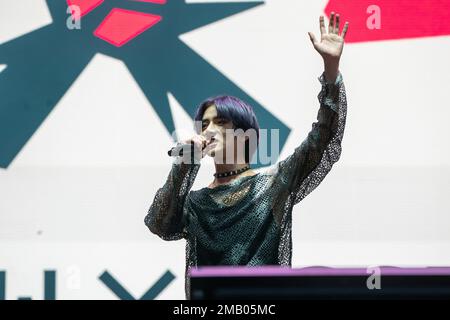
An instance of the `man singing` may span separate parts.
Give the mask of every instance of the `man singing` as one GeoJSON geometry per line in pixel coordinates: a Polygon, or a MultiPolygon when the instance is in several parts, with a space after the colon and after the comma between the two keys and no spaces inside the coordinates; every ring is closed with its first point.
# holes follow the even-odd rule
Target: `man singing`
{"type": "Polygon", "coordinates": [[[257,172],[251,169],[249,163],[256,148],[250,137],[241,132],[255,131],[257,144],[259,140],[259,125],[251,106],[234,96],[220,96],[208,99],[199,105],[195,118],[197,135],[176,145],[193,144],[193,153],[183,149],[183,155],[176,157],[164,186],[158,190],[145,218],[145,223],[151,232],[166,240],[186,239],[186,298],[190,298],[189,268],[194,266],[239,265],[255,266],[266,265],[277,265],[290,266],[292,253],[291,224],[293,207],[318,186],[340,157],[346,117],[347,106],[345,89],[339,63],[349,22],[346,22],[340,34],[339,15],[332,12],[327,32],[324,23],[324,17],[320,16],[321,41],[317,41],[313,33],[308,33],[314,47],[324,60],[324,71],[318,79],[322,86],[318,97],[320,104],[317,119],[307,137],[286,159],[257,172]],[[200,160],[206,155],[214,157],[215,169],[214,179],[207,187],[194,191],[190,191],[200,166],[200,160]],[[230,130],[236,134],[230,135],[230,130]]]}

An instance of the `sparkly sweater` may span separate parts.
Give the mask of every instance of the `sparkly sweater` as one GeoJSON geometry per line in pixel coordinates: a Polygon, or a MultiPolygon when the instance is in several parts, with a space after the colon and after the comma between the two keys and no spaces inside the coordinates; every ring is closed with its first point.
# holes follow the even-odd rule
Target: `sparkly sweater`
{"type": "Polygon", "coordinates": [[[340,157],[347,110],[346,94],[342,76],[339,71],[335,83],[326,83],[324,72],[318,79],[322,86],[318,98],[320,105],[317,118],[306,138],[287,158],[268,167],[257,170],[257,175],[239,177],[226,184],[211,188],[206,187],[195,191],[190,190],[200,167],[199,163],[188,164],[175,160],[165,183],[157,192],[145,218],[145,223],[151,232],[166,240],[186,239],[185,294],[190,299],[189,268],[194,266],[217,265],[279,265],[290,266],[292,253],[292,208],[318,186],[340,157]]]}

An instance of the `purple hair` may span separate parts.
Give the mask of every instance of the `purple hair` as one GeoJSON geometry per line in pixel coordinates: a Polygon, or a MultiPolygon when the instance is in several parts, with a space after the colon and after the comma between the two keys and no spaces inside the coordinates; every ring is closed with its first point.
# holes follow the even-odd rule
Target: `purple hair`
{"type": "MultiPolygon", "coordinates": [[[[241,129],[245,131],[249,129],[255,129],[257,136],[257,145],[259,145],[259,125],[255,114],[252,107],[247,103],[236,97],[228,95],[219,95],[221,96],[211,97],[202,102],[197,109],[194,120],[201,123],[204,112],[210,105],[215,105],[217,110],[217,116],[229,120],[233,123],[235,129],[241,129]]],[[[246,142],[246,160],[248,163],[248,155],[249,149],[248,142],[246,142]]]]}

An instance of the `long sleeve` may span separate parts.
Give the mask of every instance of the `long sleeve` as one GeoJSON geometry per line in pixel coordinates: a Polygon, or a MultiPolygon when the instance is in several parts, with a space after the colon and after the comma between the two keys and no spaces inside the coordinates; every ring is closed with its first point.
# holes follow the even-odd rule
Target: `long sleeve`
{"type": "Polygon", "coordinates": [[[185,223],[183,213],[183,208],[186,197],[194,182],[200,166],[198,163],[187,164],[180,161],[181,157],[178,157],[173,161],[171,170],[163,187],[159,188],[149,209],[144,221],[149,230],[164,240],[177,240],[185,237],[184,228],[185,223]]]}
{"type": "Polygon", "coordinates": [[[285,190],[284,194],[290,197],[290,203],[293,205],[299,202],[318,186],[331,169],[334,163],[339,160],[341,152],[341,144],[345,127],[347,107],[346,94],[342,76],[340,71],[334,83],[326,83],[324,72],[318,79],[323,87],[318,96],[320,106],[317,117],[317,121],[312,124],[312,129],[308,134],[307,138],[295,149],[294,153],[278,163],[276,169],[275,178],[284,186],[285,190]]]}

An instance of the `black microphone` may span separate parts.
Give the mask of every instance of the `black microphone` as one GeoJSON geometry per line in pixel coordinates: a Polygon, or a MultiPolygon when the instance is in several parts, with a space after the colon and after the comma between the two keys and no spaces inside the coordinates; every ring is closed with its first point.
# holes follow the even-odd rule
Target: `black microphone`
{"type": "MultiPolygon", "coordinates": [[[[188,144],[178,143],[177,145],[173,147],[168,151],[168,155],[172,157],[179,156],[183,156],[183,150],[186,148],[191,148],[191,151],[193,154],[194,150],[194,143],[192,140],[190,144],[188,144]]],[[[202,151],[206,146],[206,144],[203,144],[202,151]]]]}
{"type": "MultiPolygon", "coordinates": [[[[184,143],[179,142],[177,145],[168,151],[167,150],[167,154],[171,157],[175,157],[184,155],[183,154],[183,150],[186,148],[191,148],[191,153],[194,153],[194,141],[190,141],[192,142],[190,144],[184,143]]],[[[206,142],[203,142],[202,149],[202,151],[206,148],[207,144],[206,142]]]]}
{"type": "Polygon", "coordinates": [[[180,143],[173,147],[168,151],[168,155],[172,157],[178,156],[182,156],[183,154],[183,149],[185,148],[192,147],[192,141],[191,144],[184,144],[180,143]]]}

